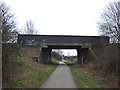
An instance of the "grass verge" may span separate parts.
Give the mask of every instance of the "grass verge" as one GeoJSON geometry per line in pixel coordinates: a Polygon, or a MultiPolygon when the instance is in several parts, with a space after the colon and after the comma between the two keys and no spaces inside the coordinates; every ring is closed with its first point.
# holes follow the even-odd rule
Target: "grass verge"
{"type": "Polygon", "coordinates": [[[60,61],[53,59],[52,60],[52,65],[58,65],[59,63],[58,62],[60,61]]]}
{"type": "Polygon", "coordinates": [[[74,63],[73,62],[69,60],[65,60],[65,62],[64,63],[68,65],[76,64],[74,63]]]}
{"type": "Polygon", "coordinates": [[[18,62],[16,63],[19,68],[21,68],[19,72],[20,73],[15,74],[17,75],[15,76],[9,80],[8,87],[11,88],[39,88],[43,83],[49,76],[54,70],[56,67],[52,65],[40,65],[33,67],[32,67],[21,62],[18,62]]]}
{"type": "Polygon", "coordinates": [[[101,80],[94,78],[96,77],[91,75],[91,74],[86,71],[86,69],[81,67],[82,68],[78,68],[76,65],[72,65],[71,67],[70,65],[70,68],[72,72],[72,74],[76,83],[78,88],[106,88],[106,87],[101,81],[101,80]]]}

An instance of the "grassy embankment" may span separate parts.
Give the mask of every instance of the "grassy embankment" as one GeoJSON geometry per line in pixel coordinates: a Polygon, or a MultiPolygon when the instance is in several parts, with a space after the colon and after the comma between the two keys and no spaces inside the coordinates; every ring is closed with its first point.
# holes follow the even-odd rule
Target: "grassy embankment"
{"type": "Polygon", "coordinates": [[[102,84],[101,80],[96,79],[96,76],[95,76],[91,73],[89,71],[86,67],[85,65],[74,65],[76,64],[70,61],[71,60],[67,60],[64,62],[68,65],[70,65],[70,68],[72,72],[72,74],[76,83],[78,88],[102,88],[106,87],[102,84]]]}
{"type": "Polygon", "coordinates": [[[71,66],[71,69],[73,73],[74,78],[79,88],[80,87],[84,87],[91,88],[89,87],[93,88],[96,87],[101,88],[105,87],[110,88],[118,88],[118,67],[119,55],[118,50],[119,52],[120,45],[118,44],[105,44],[107,45],[103,45],[103,47],[94,49],[93,50],[97,57],[96,56],[95,60],[91,60],[88,64],[84,65],[71,66]],[[104,84],[101,84],[102,83],[104,84]]]}
{"type": "Polygon", "coordinates": [[[71,60],[67,60],[64,62],[68,65],[70,65],[70,68],[72,72],[72,74],[76,83],[78,88],[105,88],[106,86],[101,82],[102,80],[98,77],[93,74],[94,73],[89,72],[89,69],[85,66],[87,65],[74,65],[76,64],[70,61],[71,60]]]}
{"type": "Polygon", "coordinates": [[[34,61],[33,58],[39,55],[39,50],[38,48],[22,47],[18,45],[15,44],[11,45],[12,44],[8,44],[3,46],[3,88],[33,88],[39,88],[42,84],[49,76],[54,70],[56,67],[57,66],[47,65],[42,65],[34,61]]]}
{"type": "Polygon", "coordinates": [[[81,67],[76,65],[72,65],[71,67],[70,65],[70,68],[72,72],[72,74],[76,83],[78,88],[105,88],[106,86],[101,82],[100,78],[99,78],[96,76],[95,76],[89,72],[90,71],[86,69],[86,68],[81,66],[81,67]]]}
{"type": "Polygon", "coordinates": [[[104,83],[106,83],[109,88],[118,88],[119,84],[118,86],[119,73],[118,75],[119,71],[118,68],[119,68],[118,66],[120,58],[119,59],[119,54],[120,44],[116,43],[107,44],[103,43],[103,47],[101,48],[97,48],[93,50],[95,52],[97,56],[96,60],[92,61],[94,62],[90,64],[92,64],[91,70],[95,72],[95,74],[100,76],[104,78],[104,83]]]}

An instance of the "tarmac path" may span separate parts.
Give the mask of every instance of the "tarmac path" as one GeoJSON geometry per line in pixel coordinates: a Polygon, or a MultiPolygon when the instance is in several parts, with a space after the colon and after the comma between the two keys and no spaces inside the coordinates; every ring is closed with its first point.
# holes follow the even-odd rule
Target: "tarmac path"
{"type": "Polygon", "coordinates": [[[73,79],[70,68],[66,65],[59,65],[51,75],[48,79],[49,80],[44,81],[46,82],[44,83],[43,84],[40,88],[77,88],[77,87],[73,79]]]}

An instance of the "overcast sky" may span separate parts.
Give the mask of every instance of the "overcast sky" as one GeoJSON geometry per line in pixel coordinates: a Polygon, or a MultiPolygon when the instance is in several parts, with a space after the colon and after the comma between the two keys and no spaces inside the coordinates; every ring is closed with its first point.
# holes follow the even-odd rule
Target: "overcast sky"
{"type": "Polygon", "coordinates": [[[39,30],[39,34],[52,35],[90,35],[88,36],[98,35],[97,22],[101,21],[100,20],[100,15],[101,13],[108,3],[109,2],[116,1],[114,0],[0,0],[0,1],[4,1],[11,9],[11,12],[15,14],[16,22],[17,20],[17,25],[19,29],[23,29],[24,27],[25,21],[29,19],[33,21],[34,21],[35,27],[39,30]]]}

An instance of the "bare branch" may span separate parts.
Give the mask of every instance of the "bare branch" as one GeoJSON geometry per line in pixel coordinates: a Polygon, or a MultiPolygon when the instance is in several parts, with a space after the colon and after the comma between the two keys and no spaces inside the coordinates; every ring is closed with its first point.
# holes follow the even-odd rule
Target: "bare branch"
{"type": "Polygon", "coordinates": [[[1,9],[0,13],[1,11],[0,17],[2,17],[2,42],[4,43],[8,42],[12,42],[16,41],[16,38],[18,33],[16,25],[16,22],[14,20],[14,15],[10,13],[10,11],[9,7],[7,7],[5,3],[1,2],[0,3],[0,11],[1,9]]]}
{"type": "Polygon", "coordinates": [[[26,22],[24,30],[25,34],[37,34],[38,30],[36,29],[35,28],[33,21],[29,20],[27,21],[26,22]]]}
{"type": "Polygon", "coordinates": [[[101,30],[99,31],[101,35],[108,36],[109,36],[112,42],[113,39],[116,40],[116,43],[120,42],[120,1],[117,2],[109,3],[108,7],[107,5],[107,10],[106,8],[101,16],[102,18],[102,22],[98,23],[99,26],[97,27],[101,30]]]}

